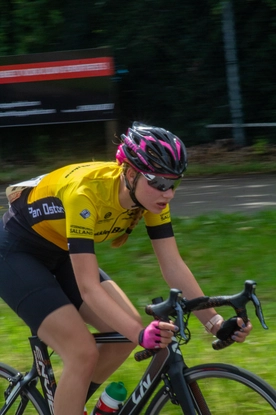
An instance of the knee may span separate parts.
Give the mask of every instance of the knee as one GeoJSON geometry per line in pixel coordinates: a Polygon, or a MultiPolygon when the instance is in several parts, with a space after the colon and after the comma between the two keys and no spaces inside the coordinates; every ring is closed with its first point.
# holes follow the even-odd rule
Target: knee
{"type": "Polygon", "coordinates": [[[83,378],[91,379],[91,378],[96,367],[97,363],[99,359],[99,352],[94,342],[84,342],[78,345],[75,350],[71,356],[71,360],[70,365],[74,367],[74,373],[79,372],[83,378]]]}
{"type": "Polygon", "coordinates": [[[81,353],[79,357],[80,357],[82,366],[88,367],[88,370],[93,370],[97,364],[99,357],[99,353],[98,349],[94,343],[90,344],[88,344],[85,346],[81,348],[81,353]]]}

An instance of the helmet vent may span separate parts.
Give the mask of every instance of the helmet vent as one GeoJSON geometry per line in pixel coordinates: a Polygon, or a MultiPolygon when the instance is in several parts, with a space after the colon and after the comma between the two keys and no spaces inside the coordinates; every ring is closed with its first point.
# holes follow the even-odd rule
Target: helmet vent
{"type": "Polygon", "coordinates": [[[173,167],[175,165],[173,157],[171,153],[168,149],[165,149],[165,151],[167,155],[167,162],[168,162],[170,167],[173,167]]]}
{"type": "Polygon", "coordinates": [[[153,150],[151,148],[147,148],[147,150],[148,154],[149,154],[154,157],[157,158],[159,157],[157,153],[153,150]]]}
{"type": "MultiPolygon", "coordinates": [[[[159,158],[160,160],[160,157],[157,152],[156,152],[151,148],[147,148],[147,153],[154,158],[158,160],[159,158]]],[[[161,169],[162,167],[161,165],[156,162],[157,161],[152,160],[151,162],[153,166],[157,169],[161,169]]]]}

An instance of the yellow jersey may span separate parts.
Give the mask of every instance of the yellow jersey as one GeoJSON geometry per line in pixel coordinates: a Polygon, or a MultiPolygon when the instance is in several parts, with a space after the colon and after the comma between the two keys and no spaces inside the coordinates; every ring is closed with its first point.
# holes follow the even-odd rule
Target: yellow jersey
{"type": "MultiPolygon", "coordinates": [[[[136,209],[124,209],[119,203],[119,192],[121,168],[114,162],[88,162],[66,166],[33,180],[8,187],[7,194],[12,206],[4,216],[5,226],[12,232],[18,233],[18,229],[22,229],[22,234],[27,232],[33,239],[36,234],[64,250],[68,250],[72,253],[94,252],[94,243],[98,243],[118,237],[122,233],[128,228],[135,214],[136,209]]],[[[159,214],[154,214],[148,211],[143,214],[148,233],[151,239],[169,237],[173,235],[171,223],[169,205],[159,214]]]]}

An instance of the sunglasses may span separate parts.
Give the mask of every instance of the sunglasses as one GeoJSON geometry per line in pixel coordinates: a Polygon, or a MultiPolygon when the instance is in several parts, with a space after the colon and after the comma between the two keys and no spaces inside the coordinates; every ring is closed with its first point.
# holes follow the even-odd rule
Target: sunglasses
{"type": "Polygon", "coordinates": [[[170,189],[171,189],[175,190],[179,185],[181,181],[182,177],[183,176],[176,178],[178,179],[171,179],[160,176],[157,176],[145,173],[141,173],[146,179],[148,183],[148,185],[160,191],[164,192],[170,189]]]}

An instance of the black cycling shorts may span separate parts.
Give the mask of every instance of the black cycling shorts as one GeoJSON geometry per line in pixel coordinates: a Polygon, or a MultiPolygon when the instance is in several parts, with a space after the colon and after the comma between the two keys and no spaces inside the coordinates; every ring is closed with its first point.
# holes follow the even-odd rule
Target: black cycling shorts
{"type": "MultiPolygon", "coordinates": [[[[0,221],[0,296],[18,315],[30,328],[33,334],[36,334],[39,327],[42,322],[50,313],[63,306],[69,304],[73,304],[78,310],[83,302],[76,281],[68,252],[63,250],[51,243],[45,245],[45,240],[43,240],[43,248],[39,243],[39,235],[36,243],[26,238],[16,236],[5,230],[2,221],[0,221]]],[[[110,279],[108,275],[99,269],[99,277],[101,282],[110,279]]]]}

